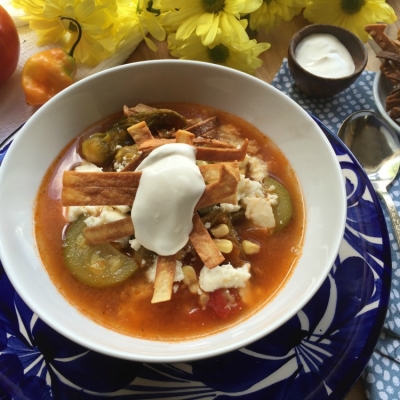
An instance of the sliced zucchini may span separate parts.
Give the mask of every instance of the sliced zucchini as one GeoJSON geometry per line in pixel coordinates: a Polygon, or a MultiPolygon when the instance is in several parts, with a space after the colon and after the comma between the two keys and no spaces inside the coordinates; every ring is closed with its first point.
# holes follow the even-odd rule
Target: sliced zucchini
{"type": "Polygon", "coordinates": [[[273,211],[275,219],[276,224],[275,231],[279,231],[286,227],[290,221],[292,217],[292,205],[291,198],[286,188],[277,180],[269,176],[264,179],[263,184],[267,191],[272,185],[275,189],[269,192],[277,194],[278,198],[278,204],[275,206],[273,206],[273,211]]]}
{"type": "Polygon", "coordinates": [[[115,284],[123,281],[133,274],[138,268],[137,264],[133,259],[122,253],[109,243],[104,243],[90,246],[86,244],[83,231],[86,226],[84,215],[72,223],[66,232],[66,236],[63,245],[63,256],[66,265],[76,279],[90,286],[99,287],[103,287],[115,284]]]}

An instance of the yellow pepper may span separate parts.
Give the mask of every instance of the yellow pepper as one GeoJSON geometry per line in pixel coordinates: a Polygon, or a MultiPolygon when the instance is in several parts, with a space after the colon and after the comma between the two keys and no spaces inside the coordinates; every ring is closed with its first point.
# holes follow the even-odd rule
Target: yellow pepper
{"type": "Polygon", "coordinates": [[[22,87],[25,93],[27,103],[34,106],[41,106],[58,93],[73,83],[77,70],[77,64],[73,57],[73,53],[81,37],[81,29],[79,24],[76,20],[66,17],[61,17],[61,19],[68,19],[75,23],[78,28],[78,37],[68,54],[65,50],[58,48],[54,48],[40,52],[30,57],[25,64],[22,73],[22,87]]]}

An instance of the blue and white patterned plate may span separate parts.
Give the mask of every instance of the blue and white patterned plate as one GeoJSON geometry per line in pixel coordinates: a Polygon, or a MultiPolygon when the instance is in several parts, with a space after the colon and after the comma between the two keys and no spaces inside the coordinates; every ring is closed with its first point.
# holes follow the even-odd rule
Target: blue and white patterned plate
{"type": "MultiPolygon", "coordinates": [[[[359,377],[372,354],[385,318],[388,303],[391,277],[391,256],[386,225],[380,205],[374,191],[362,169],[340,140],[317,120],[333,147],[345,178],[347,194],[347,220],[345,234],[336,260],[325,282],[312,300],[286,324],[271,334],[245,348],[215,358],[180,364],[145,364],[111,358],[86,349],[68,340],[50,328],[27,307],[14,290],[0,263],[0,397],[19,399],[92,399],[107,397],[115,399],[227,399],[232,398],[289,400],[298,399],[342,399],[359,377]]],[[[0,163],[8,147],[7,140],[0,149],[0,163]]]]}

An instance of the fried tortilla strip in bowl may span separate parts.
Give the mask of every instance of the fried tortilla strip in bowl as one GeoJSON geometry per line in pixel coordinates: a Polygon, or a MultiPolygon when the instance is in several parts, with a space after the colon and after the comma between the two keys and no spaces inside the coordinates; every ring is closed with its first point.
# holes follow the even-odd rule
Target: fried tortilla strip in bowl
{"type": "MultiPolygon", "coordinates": [[[[157,60],[120,66],[91,76],[67,88],[37,111],[21,130],[12,144],[0,170],[0,256],[9,279],[27,305],[48,325],[66,337],[92,350],[118,358],[147,362],[178,362],[211,357],[243,347],[270,333],[294,316],[314,295],[326,278],[333,264],[343,237],[346,214],[346,199],[344,183],[339,163],[326,137],[313,120],[301,107],[268,84],[256,78],[229,68],[200,62],[177,60],[157,60]],[[34,231],[34,218],[33,211],[41,182],[56,156],[82,132],[88,127],[108,116],[118,112],[126,105],[187,103],[207,106],[232,114],[248,122],[272,139],[290,163],[299,181],[304,203],[304,235],[297,262],[284,284],[264,306],[238,323],[209,335],[179,340],[150,340],[122,334],[94,322],[71,305],[60,292],[51,279],[39,256],[34,231]]],[[[204,159],[211,158],[216,164],[226,163],[225,167],[203,167],[203,175],[208,177],[207,187],[219,187],[218,180],[221,173],[230,181],[237,184],[237,175],[234,164],[251,147],[251,140],[234,148],[208,147],[208,140],[196,137],[192,143],[197,146],[204,159]]],[[[143,149],[142,157],[156,145],[152,135],[140,124],[131,130],[143,149]]],[[[86,196],[96,196],[100,199],[104,193],[96,184],[84,190],[71,174],[70,190],[78,191],[83,203],[86,196]]],[[[159,259],[160,267],[157,279],[170,275],[175,255],[164,255],[159,259]]],[[[170,282],[163,281],[155,295],[164,299],[170,296],[170,282]]],[[[123,190],[121,195],[129,202],[135,199],[137,189],[129,184],[130,191],[123,190]]],[[[115,227],[114,232],[121,225],[126,232],[136,232],[126,219],[115,227]]],[[[194,236],[201,238],[204,231],[196,218],[194,236]]],[[[199,243],[199,251],[214,260],[216,251],[207,252],[199,243]]],[[[213,202],[206,190],[203,195],[204,207],[213,202]]],[[[121,186],[109,188],[107,195],[113,198],[121,186]]],[[[105,232],[92,232],[94,242],[104,236],[105,232]]],[[[201,132],[203,128],[193,121],[193,132],[201,132]]],[[[191,135],[183,134],[180,140],[191,143],[191,135]]],[[[223,191],[218,195],[232,199],[230,191],[223,191]]],[[[52,187],[55,196],[60,196],[60,187],[52,187]]],[[[138,176],[132,175],[127,178],[136,181],[138,176]]],[[[214,122],[210,120],[206,123],[214,128],[214,122]]],[[[164,138],[165,143],[176,139],[164,138]]],[[[213,241],[218,246],[222,242],[213,241]]]]}

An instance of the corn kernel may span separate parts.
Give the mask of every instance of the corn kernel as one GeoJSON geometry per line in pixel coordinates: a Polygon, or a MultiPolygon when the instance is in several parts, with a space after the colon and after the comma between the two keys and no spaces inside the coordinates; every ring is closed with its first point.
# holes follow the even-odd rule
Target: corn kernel
{"type": "Polygon", "coordinates": [[[199,299],[199,305],[204,307],[208,302],[209,300],[209,295],[206,293],[204,292],[200,294],[199,299]]]}
{"type": "Polygon", "coordinates": [[[221,238],[225,236],[229,233],[229,228],[227,224],[220,224],[210,229],[210,231],[215,238],[221,238]]]}
{"type": "Polygon", "coordinates": [[[217,247],[220,252],[223,253],[227,254],[231,252],[233,249],[233,244],[230,240],[224,239],[213,239],[213,240],[217,247]]]}
{"type": "Polygon", "coordinates": [[[106,263],[104,259],[100,258],[98,260],[92,263],[91,264],[89,268],[90,268],[91,272],[98,276],[102,275],[103,272],[106,268],[106,263]]]}
{"type": "Polygon", "coordinates": [[[198,294],[199,289],[199,285],[196,281],[195,283],[193,283],[188,286],[189,290],[191,293],[192,294],[198,294]]]}
{"type": "Polygon", "coordinates": [[[198,294],[199,285],[198,284],[196,272],[193,267],[189,265],[186,265],[182,267],[182,271],[184,276],[183,281],[184,284],[188,286],[189,290],[192,294],[198,294]]]}
{"type": "Polygon", "coordinates": [[[242,247],[243,252],[247,255],[257,254],[260,250],[260,245],[258,245],[258,244],[248,240],[243,240],[241,245],[242,247]]]}
{"type": "Polygon", "coordinates": [[[183,281],[185,285],[189,286],[191,284],[197,282],[197,276],[195,271],[193,267],[189,265],[186,265],[182,267],[182,270],[184,277],[183,281]]]}
{"type": "Polygon", "coordinates": [[[108,261],[109,270],[112,272],[115,272],[121,268],[123,263],[122,259],[117,256],[112,256],[108,261]]]}

